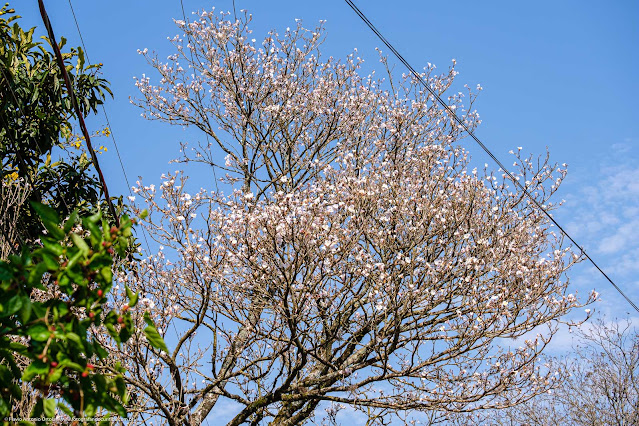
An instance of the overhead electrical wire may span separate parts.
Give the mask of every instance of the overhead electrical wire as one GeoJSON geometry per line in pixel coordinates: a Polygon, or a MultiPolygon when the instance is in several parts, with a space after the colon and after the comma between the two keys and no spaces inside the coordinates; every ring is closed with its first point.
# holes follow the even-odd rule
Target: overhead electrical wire
{"type": "MultiPolygon", "coordinates": [[[[106,109],[103,104],[101,106],[108,127],[110,131],[111,138],[115,148],[116,152],[129,193],[131,196],[133,195],[126,171],[119,150],[110,122],[106,109]]],[[[77,18],[71,0],[68,0],[69,5],[81,43],[88,63],[91,64],[77,18]]],[[[142,229],[143,237],[145,241],[147,249],[150,253],[150,246],[147,237],[145,228],[143,226],[142,229]]],[[[136,279],[140,279],[136,267],[132,271],[136,279]]],[[[177,329],[175,328],[175,324],[173,324],[174,328],[177,334],[177,329]]],[[[146,425],[146,421],[144,418],[143,421],[146,425]]]]}
{"type": "MultiPolygon", "coordinates": [[[[131,192],[131,187],[126,172],[113,131],[111,127],[110,121],[103,103],[101,106],[107,125],[109,129],[110,135],[114,145],[116,152],[123,174],[126,183],[130,194],[131,192]]],[[[75,24],[84,52],[87,62],[91,66],[91,62],[87,50],[79,25],[71,0],[68,0],[69,5],[75,24]]]]}
{"type": "Polygon", "coordinates": [[[91,143],[90,136],[86,127],[82,113],[80,109],[68,74],[48,16],[42,0],[38,0],[39,7],[42,19],[48,34],[49,39],[54,50],[57,62],[65,82],[72,105],[74,109],[90,155],[99,177],[105,198],[116,225],[119,227],[120,221],[108,192],[108,188],[95,153],[91,143]]]}
{"type": "MultiPolygon", "coordinates": [[[[109,130],[112,141],[114,145],[117,156],[130,194],[132,195],[131,190],[131,186],[128,179],[126,172],[114,134],[110,122],[108,115],[105,108],[104,104],[101,104],[101,108],[105,117],[106,123],[109,130]]],[[[68,1],[71,11],[84,52],[85,56],[87,60],[87,63],[91,64],[79,25],[71,0],[68,1]]]]}
{"type": "MultiPolygon", "coordinates": [[[[503,171],[511,180],[527,197],[560,231],[602,275],[625,300],[639,313],[639,308],[621,289],[603,270],[576,240],[554,219],[550,213],[543,208],[540,204],[478,137],[474,133],[464,122],[422,78],[421,76],[384,36],[366,16],[355,4],[352,0],[344,0],[351,8],[395,56],[427,90],[434,98],[448,113],[453,120],[459,124],[462,128],[503,171]]],[[[116,151],[126,182],[130,189],[128,178],[123,164],[115,138],[111,132],[112,137],[116,151]]],[[[86,49],[75,13],[71,1],[72,0],[68,0],[79,35],[86,55],[86,49]]],[[[102,106],[103,110],[108,126],[110,126],[109,120],[103,105],[102,106]]],[[[96,159],[95,161],[99,174],[103,178],[96,159]]],[[[184,16],[184,8],[181,0],[182,11],[184,16]]],[[[38,0],[43,9],[42,0],[38,0]]],[[[89,145],[88,135],[85,135],[89,145]]],[[[108,204],[112,205],[110,199],[108,204]]]]}
{"type": "Polygon", "coordinates": [[[449,114],[452,119],[458,123],[485,152],[504,172],[513,182],[531,201],[537,208],[545,214],[548,218],[573,245],[579,249],[581,253],[606,279],[627,302],[639,313],[639,308],[584,250],[576,241],[539,203],[490,150],[474,133],[464,122],[442,99],[423,79],[420,75],[383,35],[355,4],[352,0],[344,0],[351,8],[373,32],[390,50],[394,55],[428,91],[434,98],[449,114]]]}
{"type": "MultiPolygon", "coordinates": [[[[110,134],[123,175],[130,195],[133,196],[130,183],[128,178],[114,133],[104,104],[101,104],[101,108],[110,134]]],[[[86,59],[88,64],[91,65],[90,59],[80,28],[71,0],[68,0],[68,2],[74,21],[86,59]]],[[[145,229],[142,228],[144,238],[148,251],[150,248],[146,234],[145,229]]]]}
{"type": "MultiPolygon", "coordinates": [[[[122,169],[123,175],[127,184],[129,192],[132,196],[131,188],[121,156],[118,147],[116,140],[114,136],[106,110],[103,104],[102,109],[108,126],[111,131],[111,135],[113,143],[115,147],[118,159],[122,169]]],[[[90,64],[89,58],[79,25],[71,0],[68,1],[73,17],[79,36],[82,45],[84,50],[87,61],[90,64]]],[[[145,240],[147,246],[147,250],[149,250],[149,244],[146,235],[145,229],[142,228],[143,232],[143,236],[145,240]]],[[[133,271],[137,279],[137,271],[133,271]]],[[[182,11],[184,15],[184,9],[182,4],[182,11]]],[[[208,420],[205,419],[205,421],[208,425],[208,420]]],[[[173,325],[175,329],[175,324],[173,324],[173,325]]]]}

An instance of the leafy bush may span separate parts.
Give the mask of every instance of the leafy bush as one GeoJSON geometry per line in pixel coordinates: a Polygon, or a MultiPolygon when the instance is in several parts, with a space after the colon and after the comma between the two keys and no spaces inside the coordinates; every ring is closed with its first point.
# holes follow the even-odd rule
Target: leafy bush
{"type": "MultiPolygon", "coordinates": [[[[40,393],[31,417],[55,417],[57,407],[71,417],[95,417],[100,407],[126,418],[127,391],[123,377],[124,369],[117,364],[112,371],[96,367],[91,360],[106,360],[110,353],[91,336],[93,332],[107,332],[119,345],[131,336],[133,327],[130,309],[136,305],[138,296],[127,288],[128,305],[108,308],[107,297],[112,286],[114,256],[125,256],[132,241],[132,226],[136,220],[123,216],[120,227],[110,226],[100,212],[93,215],[80,218],[76,210],[63,224],[54,210],[42,204],[31,203],[46,227],[47,235],[41,237],[41,247],[31,251],[24,249],[21,255],[11,255],[8,260],[0,263],[0,391],[0,416],[5,418],[12,413],[12,405],[21,398],[20,381],[30,382],[40,393]],[[18,359],[26,360],[28,367],[23,370],[18,366],[18,359]]],[[[158,349],[167,349],[151,322],[145,331],[148,341],[158,349]]]]}

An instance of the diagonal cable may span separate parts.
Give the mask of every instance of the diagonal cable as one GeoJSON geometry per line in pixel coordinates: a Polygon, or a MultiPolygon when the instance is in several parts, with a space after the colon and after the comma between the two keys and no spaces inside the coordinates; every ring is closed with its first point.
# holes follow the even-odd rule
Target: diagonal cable
{"type": "Polygon", "coordinates": [[[69,93],[69,97],[76,113],[79,123],[95,168],[97,172],[102,185],[103,192],[110,211],[114,218],[115,223],[119,228],[119,218],[116,212],[115,208],[109,195],[108,188],[99,164],[97,157],[91,143],[89,133],[86,127],[82,113],[78,105],[77,100],[58,45],[49,19],[42,0],[38,0],[40,12],[55,54],[57,62],[62,74],[69,93]]]}
{"type": "Polygon", "coordinates": [[[396,57],[413,75],[428,91],[436,100],[449,114],[452,119],[457,122],[505,173],[513,182],[532,202],[537,208],[545,214],[548,218],[574,246],[578,248],[583,256],[587,259],[626,300],[638,313],[639,308],[602,269],[571,236],[540,204],[516,178],[512,174],[490,150],[468,127],[464,122],[442,99],[423,79],[421,76],[410,64],[393,46],[355,4],[352,0],[345,0],[350,7],[391,51],[396,57]]]}
{"type": "MultiPolygon", "coordinates": [[[[114,133],[104,104],[101,104],[101,108],[106,121],[107,127],[109,128],[110,134],[123,175],[130,195],[132,196],[131,186],[128,178],[114,133]]],[[[74,21],[87,62],[90,66],[91,63],[83,37],[80,28],[71,0],[68,0],[69,5],[74,21]]],[[[150,253],[150,248],[144,227],[142,227],[143,236],[146,244],[147,249],[150,253]]]]}

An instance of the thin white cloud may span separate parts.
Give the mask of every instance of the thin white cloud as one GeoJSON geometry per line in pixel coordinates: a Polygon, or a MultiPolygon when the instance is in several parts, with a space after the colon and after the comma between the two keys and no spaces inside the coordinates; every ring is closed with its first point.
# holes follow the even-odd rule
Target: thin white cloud
{"type": "MultiPolygon", "coordinates": [[[[635,303],[639,302],[639,289],[636,279],[639,268],[639,145],[632,140],[613,145],[607,157],[603,158],[591,168],[569,174],[567,200],[563,210],[558,215],[559,219],[563,218],[567,223],[566,228],[607,273],[635,303]]],[[[598,271],[588,262],[584,262],[570,271],[571,284],[583,294],[588,290],[594,288],[601,293],[602,301],[593,308],[609,315],[621,315],[627,311],[633,310],[598,271]]]]}

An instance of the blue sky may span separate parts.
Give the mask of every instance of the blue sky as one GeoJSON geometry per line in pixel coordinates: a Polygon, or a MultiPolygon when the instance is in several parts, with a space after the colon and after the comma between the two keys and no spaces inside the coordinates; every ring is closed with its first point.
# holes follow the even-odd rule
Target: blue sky
{"type": "MultiPolygon", "coordinates": [[[[639,302],[637,267],[639,263],[639,243],[634,231],[639,225],[639,191],[636,183],[639,173],[639,109],[637,105],[639,62],[639,3],[632,1],[598,2],[594,1],[478,2],[471,1],[439,2],[414,0],[395,3],[391,8],[384,1],[358,1],[358,5],[414,67],[419,69],[430,61],[445,70],[453,57],[458,61],[458,86],[481,84],[484,89],[476,104],[483,121],[477,134],[500,158],[509,162],[507,151],[521,145],[526,152],[543,154],[548,146],[554,161],[569,164],[569,175],[560,194],[568,203],[557,215],[630,295],[639,302]]],[[[196,139],[198,135],[140,118],[140,111],[128,102],[136,93],[133,77],[152,72],[136,49],[156,50],[162,55],[171,48],[166,38],[177,34],[172,18],[182,18],[180,0],[136,1],[72,1],[91,61],[104,63],[104,75],[111,83],[116,98],[105,105],[131,182],[143,175],[146,182],[158,181],[160,174],[172,168],[166,163],[178,155],[178,141],[196,139]]],[[[312,27],[321,19],[327,20],[327,40],[323,53],[342,58],[356,47],[371,67],[379,66],[374,48],[382,45],[342,0],[321,2],[236,0],[236,9],[248,9],[254,16],[253,27],[257,36],[273,28],[282,30],[299,18],[312,27]]],[[[626,307],[608,285],[584,263],[572,273],[575,288],[596,287],[605,302],[599,310],[626,307]]],[[[80,43],[68,1],[45,1],[57,36],[66,36],[72,46],[80,43]]],[[[112,193],[128,193],[111,140],[97,140],[112,149],[100,159],[112,193]]],[[[42,27],[36,1],[13,3],[23,17],[23,25],[42,27]]],[[[186,13],[201,9],[232,10],[232,0],[217,1],[183,0],[186,13]]],[[[468,147],[476,160],[485,162],[484,154],[467,138],[468,147]]],[[[89,118],[89,125],[96,130],[106,124],[102,115],[89,118]]]]}
{"type": "MultiPolygon", "coordinates": [[[[357,4],[417,70],[430,62],[445,70],[453,57],[457,60],[459,86],[480,84],[485,88],[475,105],[484,121],[476,133],[499,157],[509,164],[508,151],[518,146],[531,153],[543,154],[548,146],[554,161],[569,164],[569,174],[559,195],[568,202],[556,215],[635,302],[639,302],[639,148],[639,49],[639,1],[624,0],[606,2],[585,0],[540,1],[443,2],[413,0],[397,2],[359,0],[357,4]]],[[[143,120],[138,109],[129,103],[129,97],[136,95],[133,77],[152,72],[136,49],[150,48],[163,54],[171,48],[165,37],[178,34],[171,18],[181,18],[180,0],[132,1],[72,0],[91,62],[104,62],[104,77],[111,81],[115,97],[106,106],[130,181],[142,175],[148,183],[159,181],[160,174],[175,168],[166,163],[178,155],[178,140],[194,140],[195,135],[158,123],[143,120]]],[[[323,52],[341,58],[357,47],[371,67],[377,66],[375,47],[382,45],[343,1],[279,1],[235,0],[237,9],[248,9],[253,15],[256,38],[272,28],[281,30],[294,24],[295,17],[312,27],[319,19],[327,19],[327,41],[323,52]]],[[[604,300],[595,308],[611,316],[623,316],[632,308],[585,262],[572,271],[572,285],[581,291],[596,288],[604,300]]],[[[45,0],[57,36],[65,35],[73,46],[80,43],[67,0],[45,0]]],[[[110,140],[101,140],[110,150],[100,158],[111,192],[129,194],[110,140]]],[[[35,0],[11,3],[24,18],[22,26],[42,26],[35,0]]],[[[183,0],[186,13],[203,8],[232,9],[232,0],[215,1],[183,0]]],[[[479,162],[488,160],[468,138],[467,147],[479,162]]],[[[103,115],[89,118],[89,125],[96,130],[106,124],[103,115]]]]}

